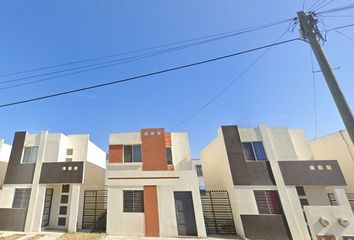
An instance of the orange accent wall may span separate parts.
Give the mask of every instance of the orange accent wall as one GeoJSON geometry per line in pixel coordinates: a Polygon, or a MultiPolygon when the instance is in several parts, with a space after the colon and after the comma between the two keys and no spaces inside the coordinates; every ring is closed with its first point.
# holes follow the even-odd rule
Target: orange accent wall
{"type": "Polygon", "coordinates": [[[167,171],[167,159],[165,143],[165,133],[163,128],[157,128],[153,129],[141,129],[142,149],[142,153],[143,171],[167,171]]]}
{"type": "Polygon", "coordinates": [[[167,147],[171,147],[172,146],[171,133],[165,132],[165,146],[167,147]]]}
{"type": "Polygon", "coordinates": [[[109,163],[122,163],[123,161],[123,145],[110,145],[109,148],[109,163]]]}
{"type": "Polygon", "coordinates": [[[145,225],[145,236],[148,237],[159,237],[159,222],[158,209],[157,188],[156,186],[144,186],[144,203],[145,225]]]}

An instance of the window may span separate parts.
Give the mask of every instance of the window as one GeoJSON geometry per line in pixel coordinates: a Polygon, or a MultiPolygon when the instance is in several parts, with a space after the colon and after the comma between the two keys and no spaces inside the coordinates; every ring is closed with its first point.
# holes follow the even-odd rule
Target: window
{"type": "Polygon", "coordinates": [[[242,143],[242,146],[243,150],[246,160],[252,160],[263,161],[267,160],[267,159],[264,148],[262,142],[249,142],[247,143],[242,143]]]}
{"type": "Polygon", "coordinates": [[[29,188],[16,188],[15,191],[14,197],[12,205],[12,208],[27,208],[28,206],[29,201],[31,192],[31,189],[29,188]]]}
{"type": "Polygon", "coordinates": [[[131,191],[123,191],[123,211],[126,212],[144,212],[144,195],[142,190],[133,190],[131,191]]]}
{"type": "Polygon", "coordinates": [[[254,193],[259,213],[260,214],[282,214],[282,210],[281,205],[277,191],[265,191],[255,190],[254,193]]]}
{"type": "Polygon", "coordinates": [[[305,206],[309,205],[308,200],[304,198],[300,198],[300,203],[302,207],[305,206]]]}
{"type": "Polygon", "coordinates": [[[62,185],[62,193],[69,193],[69,191],[70,185],[66,184],[67,185],[62,185]]]}
{"type": "Polygon", "coordinates": [[[299,197],[300,203],[302,207],[306,205],[309,205],[306,195],[305,191],[303,186],[296,186],[296,190],[299,197]]]}
{"type": "Polygon", "coordinates": [[[66,155],[73,155],[73,149],[67,149],[66,151],[66,155]]]}
{"type": "Polygon", "coordinates": [[[305,192],[304,187],[300,186],[296,186],[296,190],[298,194],[298,196],[306,196],[305,192]]]}
{"type": "Polygon", "coordinates": [[[140,162],[142,161],[141,152],[141,145],[125,145],[124,148],[124,162],[140,162]]]}
{"type": "Polygon", "coordinates": [[[72,158],[66,158],[66,162],[72,162],[72,158]]]}
{"type": "Polygon", "coordinates": [[[66,218],[64,217],[59,217],[58,220],[58,226],[65,226],[66,222],[66,218]]]}
{"type": "Polygon", "coordinates": [[[67,202],[68,204],[68,195],[61,195],[61,199],[60,203],[66,204],[67,202]]]}
{"type": "Polygon", "coordinates": [[[202,167],[201,165],[197,165],[195,166],[196,168],[198,178],[199,177],[203,176],[202,167]]]}
{"type": "Polygon", "coordinates": [[[25,147],[22,163],[35,163],[37,159],[38,151],[38,147],[25,147]]]}
{"type": "Polygon", "coordinates": [[[171,165],[173,164],[172,157],[172,152],[171,147],[167,147],[166,150],[167,158],[167,162],[170,166],[171,165]]]}
{"type": "Polygon", "coordinates": [[[67,206],[60,206],[59,213],[59,215],[66,215],[67,213],[67,206]]]}

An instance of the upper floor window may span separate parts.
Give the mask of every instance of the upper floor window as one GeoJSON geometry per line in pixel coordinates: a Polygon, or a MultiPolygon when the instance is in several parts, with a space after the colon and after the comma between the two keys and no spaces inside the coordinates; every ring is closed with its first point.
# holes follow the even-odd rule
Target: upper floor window
{"type": "Polygon", "coordinates": [[[142,145],[125,145],[124,148],[124,161],[125,163],[134,162],[140,162],[142,161],[141,146],[142,145]]]}
{"type": "Polygon", "coordinates": [[[259,213],[260,214],[282,214],[282,209],[281,205],[277,191],[271,191],[255,190],[254,193],[255,198],[257,205],[259,213]]]}
{"type": "Polygon", "coordinates": [[[201,165],[195,165],[197,173],[198,178],[199,177],[203,176],[202,167],[201,165]]]}
{"type": "Polygon", "coordinates": [[[31,189],[29,188],[16,188],[15,191],[14,197],[13,199],[12,208],[27,208],[28,206],[29,201],[31,192],[31,189]]]}
{"type": "Polygon", "coordinates": [[[263,161],[267,160],[267,159],[264,148],[262,142],[248,142],[246,143],[242,143],[242,146],[243,150],[246,160],[251,160],[255,161],[255,160],[259,161],[263,161]]]}
{"type": "Polygon", "coordinates": [[[73,150],[71,147],[69,150],[69,147],[66,151],[66,155],[73,155],[73,150]]]}
{"type": "Polygon", "coordinates": [[[172,156],[172,152],[171,147],[167,147],[166,149],[167,159],[167,163],[170,165],[174,164],[173,163],[172,156]]]}
{"type": "Polygon", "coordinates": [[[25,147],[22,163],[35,163],[37,159],[38,151],[38,147],[25,147]]]}

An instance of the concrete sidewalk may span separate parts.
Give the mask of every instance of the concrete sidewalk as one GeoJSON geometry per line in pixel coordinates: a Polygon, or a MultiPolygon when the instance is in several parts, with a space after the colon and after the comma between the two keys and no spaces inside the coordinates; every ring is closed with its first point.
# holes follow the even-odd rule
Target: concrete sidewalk
{"type": "MultiPolygon", "coordinates": [[[[94,233],[85,233],[81,232],[75,233],[51,232],[26,233],[22,232],[0,232],[0,240],[55,240],[57,239],[70,240],[119,240],[123,239],[130,240],[154,240],[158,239],[154,237],[132,237],[116,236],[94,233]]],[[[232,239],[236,239],[243,240],[235,236],[210,236],[207,238],[181,237],[179,238],[157,238],[163,240],[179,240],[184,239],[188,240],[201,239],[213,240],[232,239]]]]}

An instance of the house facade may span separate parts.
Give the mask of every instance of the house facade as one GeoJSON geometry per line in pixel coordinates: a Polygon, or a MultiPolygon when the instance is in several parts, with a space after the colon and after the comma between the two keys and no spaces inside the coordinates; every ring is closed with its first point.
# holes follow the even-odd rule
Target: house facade
{"type": "Polygon", "coordinates": [[[354,145],[351,140],[346,129],[338,132],[331,134],[315,139],[311,141],[311,148],[315,159],[336,159],[340,166],[347,182],[347,186],[345,187],[345,191],[349,194],[354,194],[354,173],[353,175],[354,167],[354,145]]]}
{"type": "Polygon", "coordinates": [[[0,197],[1,195],[1,191],[3,184],[7,167],[8,162],[10,154],[11,149],[11,145],[6,144],[3,139],[0,139],[0,197]]]}
{"type": "Polygon", "coordinates": [[[235,126],[222,126],[218,131],[218,136],[200,152],[206,188],[214,190],[221,189],[227,190],[229,194],[236,228],[238,235],[252,239],[284,240],[288,239],[317,240],[352,239],[354,235],[354,217],[344,190],[346,182],[337,161],[324,159],[315,161],[311,149],[310,144],[302,130],[282,128],[269,128],[264,125],[254,128],[239,128],[235,126]],[[327,194],[326,188],[332,189],[338,205],[332,206],[327,194]]]}
{"type": "Polygon", "coordinates": [[[161,128],[153,129],[143,129],[139,132],[123,133],[111,133],[109,139],[109,159],[107,164],[106,183],[108,192],[107,211],[107,233],[124,236],[170,237],[187,236],[193,236],[206,237],[197,174],[192,168],[188,137],[187,133],[170,133],[161,128]]]}
{"type": "Polygon", "coordinates": [[[13,143],[0,199],[0,216],[8,216],[0,219],[0,229],[30,232],[39,232],[44,229],[51,229],[74,232],[82,227],[83,195],[86,189],[104,189],[105,162],[106,158],[105,152],[100,149],[90,141],[88,135],[67,135],[43,131],[37,134],[29,134],[25,132],[16,132],[13,143]]]}
{"type": "Polygon", "coordinates": [[[199,189],[201,190],[205,190],[205,184],[203,174],[202,164],[200,160],[201,159],[192,159],[192,166],[193,170],[195,170],[197,174],[199,185],[199,189]]]}

